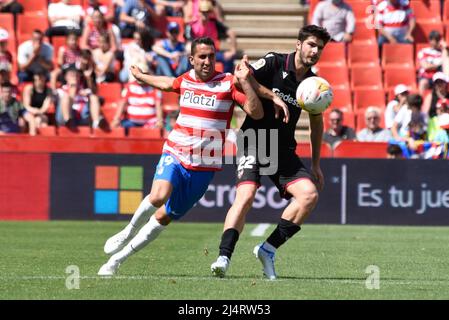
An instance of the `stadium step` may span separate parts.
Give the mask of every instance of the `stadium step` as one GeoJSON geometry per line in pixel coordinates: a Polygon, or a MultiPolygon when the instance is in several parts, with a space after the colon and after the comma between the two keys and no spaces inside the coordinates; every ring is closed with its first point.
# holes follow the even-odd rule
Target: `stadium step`
{"type": "MultiPolygon", "coordinates": [[[[272,4],[273,2],[273,0],[245,0],[244,2],[247,4],[272,4]]],[[[281,5],[289,4],[292,5],[298,5],[299,1],[300,0],[276,0],[276,4],[281,5]]],[[[221,0],[219,1],[222,6],[224,6],[228,4],[236,4],[236,0],[221,0]]]]}
{"type": "Polygon", "coordinates": [[[231,14],[254,15],[258,16],[263,15],[286,15],[300,17],[300,16],[305,17],[307,14],[308,10],[298,4],[280,4],[271,0],[270,3],[223,3],[222,5],[226,16],[231,14]]]}
{"type": "MultiPolygon", "coordinates": [[[[237,40],[239,49],[245,50],[250,49],[269,49],[269,51],[276,50],[281,50],[294,51],[295,46],[296,42],[296,39],[274,38],[259,38],[243,37],[239,37],[237,40]]],[[[221,48],[225,49],[229,47],[229,44],[226,42],[222,42],[221,48]]]]}
{"type": "MultiPolygon", "coordinates": [[[[270,38],[288,38],[296,40],[298,33],[299,28],[282,28],[278,29],[262,28],[264,29],[258,28],[248,28],[242,27],[244,28],[236,28],[232,29],[236,32],[237,37],[247,37],[270,38]]],[[[270,43],[267,43],[267,47],[270,47],[270,43]]],[[[271,47],[273,49],[277,48],[271,47]]]]}
{"type": "Polygon", "coordinates": [[[264,16],[232,15],[227,15],[225,20],[225,24],[232,29],[237,28],[259,28],[263,29],[267,28],[272,29],[282,29],[286,27],[297,29],[304,24],[302,18],[295,16],[284,16],[268,15],[264,16]]]}

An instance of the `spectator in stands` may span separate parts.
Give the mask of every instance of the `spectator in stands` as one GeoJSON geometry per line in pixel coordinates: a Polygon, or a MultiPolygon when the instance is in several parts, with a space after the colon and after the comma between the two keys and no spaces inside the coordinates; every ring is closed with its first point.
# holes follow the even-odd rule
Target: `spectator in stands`
{"type": "Polygon", "coordinates": [[[11,75],[11,65],[9,64],[0,64],[0,87],[1,89],[2,83],[10,83],[11,85],[12,97],[20,100],[20,96],[18,88],[16,85],[12,84],[11,75]]]}
{"type": "Polygon", "coordinates": [[[67,35],[71,31],[75,32],[79,35],[81,35],[81,28],[82,20],[84,16],[84,9],[79,5],[74,5],[70,4],[70,0],[61,0],[61,1],[49,4],[48,9],[48,18],[50,22],[50,27],[45,34],[50,37],[55,36],[60,36],[67,35]]]}
{"type": "Polygon", "coordinates": [[[180,30],[180,25],[176,22],[170,22],[167,27],[167,38],[158,41],[153,47],[153,51],[157,54],[156,59],[157,64],[156,73],[157,75],[161,75],[173,77],[177,77],[186,72],[190,67],[186,50],[184,43],[179,41],[178,38],[180,30]]]}
{"type": "Polygon", "coordinates": [[[391,132],[387,129],[380,128],[381,110],[377,107],[371,106],[366,109],[365,114],[365,119],[366,127],[357,133],[357,140],[364,142],[388,142],[392,137],[391,132]]]}
{"type": "Polygon", "coordinates": [[[388,103],[384,114],[385,118],[385,125],[387,129],[391,129],[396,115],[401,108],[407,108],[406,103],[407,105],[407,98],[409,94],[409,90],[407,86],[403,84],[398,84],[394,90],[395,98],[388,103]]]}
{"type": "Polygon", "coordinates": [[[58,81],[62,83],[64,80],[64,71],[70,66],[75,64],[80,63],[81,57],[81,49],[78,43],[78,36],[76,32],[71,31],[66,38],[66,45],[61,46],[58,51],[57,56],[57,67],[52,71],[51,75],[50,86],[52,90],[56,90],[58,81]]]}
{"type": "Polygon", "coordinates": [[[129,69],[133,62],[138,61],[146,61],[149,66],[153,64],[155,54],[152,50],[154,39],[148,30],[142,29],[134,33],[134,41],[126,45],[124,49],[124,59],[123,68],[120,72],[119,77],[120,81],[124,83],[128,81],[129,77],[129,69]]]}
{"type": "MultiPolygon", "coordinates": [[[[203,0],[187,0],[186,3],[183,8],[183,15],[185,23],[187,24],[196,19],[200,16],[199,6],[199,2],[203,0]]],[[[213,6],[213,14],[218,21],[223,23],[224,21],[224,11],[222,6],[219,1],[211,0],[211,2],[213,6]]]]}
{"type": "Polygon", "coordinates": [[[347,126],[343,126],[343,113],[338,109],[334,109],[330,112],[329,119],[329,123],[330,127],[323,135],[323,141],[327,143],[333,148],[337,142],[344,140],[356,140],[356,135],[353,129],[347,126]]]}
{"type": "Polygon", "coordinates": [[[98,9],[103,14],[104,18],[107,22],[114,23],[115,21],[115,5],[114,1],[106,1],[92,0],[88,0],[87,3],[87,7],[85,11],[87,18],[86,20],[89,21],[94,11],[94,10],[98,9]]]}
{"type": "Polygon", "coordinates": [[[12,68],[13,58],[11,52],[9,52],[8,47],[9,33],[4,29],[0,28],[0,66],[4,66],[5,69],[11,70],[12,68]]]}
{"type": "Polygon", "coordinates": [[[161,33],[151,27],[157,20],[159,17],[155,9],[155,5],[153,1],[149,0],[126,0],[120,14],[120,24],[121,34],[123,38],[132,38],[135,31],[145,29],[149,30],[153,37],[158,37],[161,33]]]}
{"type": "Polygon", "coordinates": [[[71,128],[81,125],[92,125],[93,129],[99,127],[102,119],[100,115],[100,105],[98,97],[88,88],[83,87],[81,83],[81,78],[82,74],[79,70],[72,66],[65,72],[65,79],[66,83],[62,88],[58,89],[59,101],[57,108],[56,117],[57,124],[61,126],[65,125],[71,128]]]}
{"type": "Polygon", "coordinates": [[[38,70],[44,69],[47,73],[47,78],[49,78],[49,73],[53,68],[53,47],[49,44],[43,42],[43,32],[37,29],[33,31],[31,40],[26,41],[19,46],[18,51],[18,57],[17,59],[19,67],[18,77],[20,82],[31,82],[33,79],[33,74],[38,70]]]}
{"type": "Polygon", "coordinates": [[[82,87],[90,90],[93,94],[97,94],[96,78],[95,69],[95,63],[92,56],[92,52],[89,50],[81,50],[81,57],[79,63],[75,64],[75,66],[81,73],[80,79],[82,87]]]}
{"type": "Polygon", "coordinates": [[[414,29],[416,25],[416,22],[413,11],[410,6],[407,0],[386,0],[380,2],[377,7],[377,12],[376,17],[379,27],[379,37],[378,42],[380,46],[385,43],[413,43],[414,39],[412,35],[414,29]]]}
{"type": "Polygon", "coordinates": [[[433,84],[432,79],[433,75],[437,72],[442,70],[442,62],[443,64],[442,56],[441,39],[441,35],[438,31],[432,30],[429,35],[429,42],[430,46],[422,49],[417,53],[417,55],[419,66],[418,76],[419,94],[423,95],[427,89],[431,88],[433,84]]]}
{"type": "Polygon", "coordinates": [[[84,28],[80,42],[81,49],[87,49],[94,50],[100,47],[100,38],[101,34],[108,34],[110,41],[110,45],[112,52],[116,52],[118,48],[116,38],[114,33],[112,29],[112,25],[108,23],[105,19],[103,13],[97,7],[93,12],[91,16],[91,21],[87,22],[84,28]]]}
{"type": "Polygon", "coordinates": [[[184,7],[186,1],[182,0],[160,0],[156,1],[156,11],[160,14],[168,16],[177,16],[182,17],[183,15],[183,5],[184,7]]]}
{"type": "Polygon", "coordinates": [[[427,95],[424,100],[422,111],[425,113],[427,113],[430,118],[436,116],[436,107],[439,102],[441,103],[448,99],[449,99],[449,93],[448,86],[449,80],[448,76],[441,72],[438,72],[433,75],[432,79],[434,86],[432,92],[427,95]]]}
{"type": "Polygon", "coordinates": [[[410,136],[410,124],[413,118],[414,124],[421,123],[427,124],[427,115],[421,111],[422,104],[423,102],[422,97],[418,94],[412,94],[407,97],[407,108],[401,108],[394,120],[391,130],[394,139],[398,141],[402,141],[407,140],[410,136]]]}
{"type": "Polygon", "coordinates": [[[26,127],[26,123],[29,119],[29,114],[28,117],[25,109],[22,104],[13,97],[12,96],[12,83],[6,82],[2,84],[0,94],[0,133],[17,133],[25,131],[26,127]]]}
{"type": "Polygon", "coordinates": [[[317,4],[313,13],[312,24],[326,28],[332,37],[332,41],[341,42],[352,42],[352,36],[355,30],[355,17],[351,6],[342,0],[332,0],[330,1],[322,1],[317,4]]]}
{"type": "Polygon", "coordinates": [[[110,37],[108,33],[104,33],[100,35],[100,42],[99,47],[92,52],[93,59],[95,63],[95,69],[96,81],[97,83],[108,82],[113,82],[115,79],[114,69],[115,63],[115,56],[110,44],[110,37]]]}
{"type": "Polygon", "coordinates": [[[387,158],[390,159],[404,159],[404,157],[402,149],[399,145],[393,143],[389,143],[387,147],[387,158]]]}
{"type": "Polygon", "coordinates": [[[209,37],[213,39],[217,48],[220,48],[220,40],[225,39],[229,39],[230,43],[230,49],[225,51],[217,50],[216,55],[216,61],[223,63],[224,67],[224,72],[232,73],[234,69],[234,59],[236,58],[237,50],[237,42],[235,32],[216,19],[212,2],[209,0],[200,0],[199,5],[200,16],[190,22],[186,27],[186,35],[188,40],[192,40],[201,37],[209,37]]]}
{"type": "Polygon", "coordinates": [[[434,137],[429,141],[440,143],[444,143],[449,144],[449,109],[448,112],[445,112],[438,116],[438,124],[439,128],[436,133],[434,137]]]}
{"type": "MultiPolygon", "coordinates": [[[[141,127],[155,129],[161,129],[164,127],[163,114],[161,103],[162,96],[160,91],[148,85],[138,83],[132,75],[131,76],[130,82],[126,84],[122,94],[122,99],[119,104],[115,115],[111,124],[112,127],[118,127],[120,125],[128,130],[131,127],[141,127]]],[[[147,73],[150,71],[146,63],[139,63],[138,65],[143,72],[147,73]]]]}
{"type": "Polygon", "coordinates": [[[46,86],[46,77],[44,72],[38,72],[33,75],[33,83],[26,86],[24,89],[22,97],[24,106],[30,118],[29,127],[30,135],[35,135],[38,128],[48,126],[48,118],[46,115],[46,113],[49,109],[52,103],[52,92],[50,88],[46,86]]]}
{"type": "Polygon", "coordinates": [[[3,13],[11,13],[15,15],[18,14],[23,13],[23,6],[16,0],[0,0],[0,12],[3,13]]]}

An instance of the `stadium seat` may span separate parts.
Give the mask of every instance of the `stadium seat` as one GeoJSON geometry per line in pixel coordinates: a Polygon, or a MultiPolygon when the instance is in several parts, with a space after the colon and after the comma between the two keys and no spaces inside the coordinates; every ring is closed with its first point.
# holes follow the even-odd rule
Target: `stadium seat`
{"type": "Polygon", "coordinates": [[[352,111],[353,109],[351,98],[351,92],[348,87],[347,89],[333,89],[333,94],[334,96],[333,101],[329,108],[336,108],[341,110],[344,112],[352,111]]]}
{"type": "Polygon", "coordinates": [[[318,63],[318,67],[323,66],[346,66],[346,49],[344,43],[329,42],[325,47],[318,63]]]}
{"type": "Polygon", "coordinates": [[[355,31],[353,35],[353,39],[352,43],[376,44],[377,42],[375,30],[374,25],[373,28],[367,28],[366,23],[364,22],[359,22],[361,21],[357,22],[356,23],[355,31]]]}
{"type": "Polygon", "coordinates": [[[22,15],[18,15],[17,24],[17,35],[19,44],[26,40],[30,40],[32,32],[36,29],[40,30],[45,33],[49,26],[48,22],[47,17],[30,14],[24,14],[22,15]]]}
{"type": "Polygon", "coordinates": [[[139,127],[131,127],[133,128],[129,128],[128,135],[128,137],[133,138],[156,139],[161,139],[162,137],[162,133],[160,129],[150,129],[139,127]]]}
{"type": "Polygon", "coordinates": [[[70,129],[64,126],[62,126],[58,128],[58,135],[62,137],[90,137],[91,135],[91,128],[87,126],[79,126],[73,129],[70,129]]]}
{"type": "Polygon", "coordinates": [[[333,89],[345,89],[349,88],[349,83],[348,70],[346,66],[334,67],[321,67],[321,65],[318,69],[317,74],[327,80],[331,85],[333,89]]]}
{"type": "Polygon", "coordinates": [[[60,47],[66,45],[66,41],[67,37],[65,36],[54,36],[52,37],[51,38],[51,43],[53,46],[54,51],[55,59],[57,59],[57,55],[60,47]]]}
{"type": "Polygon", "coordinates": [[[98,94],[99,96],[104,98],[105,102],[106,103],[110,103],[117,102],[121,99],[121,95],[122,91],[121,83],[117,82],[113,82],[109,83],[101,83],[97,85],[98,89],[98,94]]]}
{"type": "Polygon", "coordinates": [[[14,17],[12,14],[6,13],[0,13],[0,27],[8,31],[8,32],[11,36],[11,33],[14,34],[14,17]]]}
{"type": "Polygon", "coordinates": [[[414,40],[415,43],[428,43],[428,37],[429,33],[433,30],[439,31],[438,32],[442,35],[444,34],[443,25],[441,22],[439,23],[417,22],[416,27],[413,32],[414,40]]]}
{"type": "Polygon", "coordinates": [[[22,4],[24,8],[24,14],[28,14],[30,13],[34,15],[45,17],[49,16],[48,15],[48,4],[47,0],[18,0],[18,2],[22,4]]]}
{"type": "MultiPolygon", "coordinates": [[[[356,131],[357,132],[358,132],[366,127],[365,115],[365,111],[367,110],[359,110],[355,113],[356,131]]],[[[385,118],[383,112],[380,115],[380,126],[381,128],[385,128],[385,118]]]]}
{"type": "Polygon", "coordinates": [[[429,22],[436,23],[441,21],[441,17],[440,15],[441,9],[440,0],[428,0],[424,1],[410,1],[410,5],[414,13],[417,22],[429,22]]]}
{"type": "Polygon", "coordinates": [[[373,67],[355,67],[351,69],[351,86],[352,90],[359,89],[378,90],[383,88],[382,81],[382,74],[381,69],[378,65],[373,67]]]}
{"type": "Polygon", "coordinates": [[[368,1],[358,0],[356,1],[349,1],[351,2],[346,1],[352,8],[354,14],[357,21],[361,22],[365,22],[366,18],[370,18],[374,13],[374,8],[368,1]]]}
{"type": "Polygon", "coordinates": [[[386,106],[385,93],[383,89],[379,89],[375,90],[371,89],[369,90],[363,89],[354,90],[354,109],[355,111],[364,109],[369,106],[376,106],[384,110],[386,106]]]}
{"type": "Polygon", "coordinates": [[[348,63],[350,68],[355,67],[371,67],[379,65],[379,52],[377,43],[362,43],[353,43],[349,44],[348,57],[348,63]]]}
{"type": "Polygon", "coordinates": [[[39,135],[44,136],[56,136],[57,134],[57,128],[54,126],[45,126],[47,127],[42,127],[38,129],[39,135]]]}
{"type": "Polygon", "coordinates": [[[442,18],[443,22],[444,23],[448,23],[449,21],[449,1],[444,1],[443,10],[442,18]]]}
{"type": "Polygon", "coordinates": [[[113,104],[107,103],[101,109],[101,111],[104,117],[108,123],[111,123],[116,113],[117,109],[113,104]]]}
{"type": "Polygon", "coordinates": [[[97,128],[93,129],[93,137],[112,138],[124,138],[125,136],[125,129],[121,127],[117,128],[115,128],[104,130],[97,128]]]}
{"type": "Polygon", "coordinates": [[[179,94],[172,92],[167,92],[163,91],[162,94],[162,105],[164,112],[168,113],[172,111],[179,110],[179,94]]]}
{"type": "Polygon", "coordinates": [[[385,70],[384,77],[384,88],[387,92],[392,89],[399,84],[404,84],[409,87],[413,90],[416,90],[416,70],[411,67],[409,68],[389,68],[385,70]]]}
{"type": "MultiPolygon", "coordinates": [[[[341,110],[343,113],[343,125],[353,128],[355,131],[355,115],[353,111],[347,111],[341,110]]],[[[323,114],[323,120],[324,130],[327,130],[329,127],[329,117],[331,112],[333,108],[328,108],[323,114]]]]}
{"type": "Polygon", "coordinates": [[[353,158],[355,157],[360,158],[387,158],[387,149],[388,143],[380,142],[359,142],[355,141],[343,140],[336,145],[333,151],[333,158],[353,158]]]}
{"type": "MultiPolygon", "coordinates": [[[[84,2],[89,0],[71,0],[70,3],[70,5],[77,5],[84,6],[84,2]]],[[[58,0],[48,0],[49,5],[51,3],[56,3],[60,1],[58,0]]],[[[104,1],[100,1],[101,4],[104,1]]]]}
{"type": "Polygon", "coordinates": [[[412,44],[395,44],[385,43],[382,48],[382,65],[383,69],[394,67],[392,68],[401,67],[410,68],[410,67],[414,68],[415,64],[414,63],[414,57],[413,53],[414,49],[412,44]]]}
{"type": "Polygon", "coordinates": [[[309,10],[307,18],[308,24],[311,24],[314,10],[315,10],[316,6],[320,1],[321,0],[309,0],[309,10]]]}
{"type": "MultiPolygon", "coordinates": [[[[311,158],[311,151],[310,144],[308,143],[298,143],[296,149],[296,154],[298,155],[302,158],[311,158]]],[[[320,154],[321,158],[331,158],[332,156],[332,149],[330,145],[326,143],[322,143],[320,150],[320,154]]]]}

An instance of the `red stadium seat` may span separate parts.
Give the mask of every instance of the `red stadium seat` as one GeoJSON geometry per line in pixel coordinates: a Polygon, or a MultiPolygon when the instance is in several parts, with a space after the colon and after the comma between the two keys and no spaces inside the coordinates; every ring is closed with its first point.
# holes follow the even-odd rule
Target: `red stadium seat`
{"type": "Polygon", "coordinates": [[[333,151],[333,158],[353,158],[355,157],[360,158],[387,158],[387,149],[388,143],[380,142],[359,142],[355,141],[343,140],[337,144],[333,151]]]}
{"type": "Polygon", "coordinates": [[[333,92],[334,96],[333,101],[329,108],[336,108],[341,110],[345,112],[352,111],[353,109],[351,98],[351,92],[348,87],[345,89],[333,89],[333,92]]]}
{"type": "Polygon", "coordinates": [[[47,17],[41,16],[36,16],[32,14],[25,14],[21,15],[18,15],[17,19],[17,33],[19,44],[26,40],[30,39],[32,34],[35,29],[41,30],[44,34],[47,29],[48,29],[49,25],[47,17]]]}
{"type": "Polygon", "coordinates": [[[102,83],[98,84],[98,94],[99,96],[104,98],[106,103],[112,103],[117,102],[121,99],[121,95],[122,91],[121,83],[117,82],[114,82],[110,83],[102,83]]]}
{"type": "Polygon", "coordinates": [[[93,137],[112,138],[124,138],[125,136],[125,129],[120,127],[119,128],[115,128],[104,130],[103,130],[99,128],[95,128],[93,131],[93,137]]]}
{"type": "Polygon", "coordinates": [[[318,63],[318,67],[323,66],[346,66],[346,49],[344,43],[329,42],[325,47],[318,63]]]}
{"type": "Polygon", "coordinates": [[[443,9],[443,13],[442,18],[443,22],[445,23],[449,22],[449,1],[444,1],[443,9]]]}
{"type": "Polygon", "coordinates": [[[356,22],[356,24],[355,31],[353,35],[353,39],[352,43],[377,44],[376,34],[375,29],[376,31],[374,24],[372,28],[367,28],[366,22],[356,22]]]}
{"type": "Polygon", "coordinates": [[[381,69],[378,65],[373,67],[359,67],[351,69],[351,86],[353,90],[358,89],[362,89],[377,90],[383,88],[382,81],[382,74],[381,69]]]}
{"type": "Polygon", "coordinates": [[[24,8],[24,14],[26,14],[30,13],[34,15],[42,16],[43,17],[47,17],[48,15],[47,10],[48,12],[48,4],[47,0],[18,0],[18,2],[22,4],[24,8]]]}
{"type": "Polygon", "coordinates": [[[417,22],[430,22],[434,23],[442,21],[440,15],[441,11],[440,0],[427,0],[423,1],[411,1],[410,4],[416,18],[417,22]]]}
{"type": "Polygon", "coordinates": [[[14,17],[12,14],[6,13],[0,13],[0,27],[6,30],[11,34],[12,33],[14,33],[14,17]]]}
{"type": "MultiPolygon", "coordinates": [[[[358,132],[365,128],[366,128],[365,113],[366,110],[358,110],[355,115],[356,125],[356,132],[358,132]]],[[[380,115],[380,126],[381,128],[385,128],[385,119],[383,111],[380,115]]]]}
{"type": "Polygon", "coordinates": [[[161,139],[162,137],[162,131],[159,129],[150,129],[139,127],[131,127],[133,128],[129,128],[128,137],[133,138],[154,139],[161,139]]]}
{"type": "Polygon", "coordinates": [[[413,68],[389,68],[385,70],[384,79],[384,89],[387,91],[393,89],[396,85],[400,84],[404,84],[409,87],[413,90],[416,90],[416,70],[413,68]]]}
{"type": "Polygon", "coordinates": [[[416,27],[413,32],[414,40],[415,43],[428,43],[428,37],[430,32],[434,30],[438,31],[442,36],[444,34],[443,25],[441,22],[437,23],[417,22],[416,27]]]}
{"type": "Polygon", "coordinates": [[[101,111],[104,117],[108,123],[111,123],[117,111],[117,108],[111,104],[105,104],[101,109],[101,111]]]}
{"type": "MultiPolygon", "coordinates": [[[[85,0],[71,0],[70,3],[70,5],[77,5],[84,6],[84,2],[85,0]]],[[[51,3],[56,3],[60,1],[58,0],[48,0],[49,5],[51,3]]],[[[99,2],[104,2],[102,1],[101,1],[99,2]]],[[[87,1],[89,0],[86,0],[87,1]]]]}
{"type": "Polygon", "coordinates": [[[414,68],[415,64],[414,63],[414,58],[413,51],[414,49],[412,44],[393,44],[387,43],[383,45],[382,52],[382,66],[384,69],[392,67],[395,68],[397,67],[414,68]]]}
{"type": "Polygon", "coordinates": [[[180,98],[179,94],[172,92],[164,92],[163,90],[162,95],[162,105],[164,112],[169,112],[177,110],[179,110],[179,98],[180,98]]]}
{"type": "MultiPolygon", "coordinates": [[[[310,144],[308,143],[298,143],[296,148],[296,152],[300,157],[305,158],[311,158],[311,151],[310,144]]],[[[331,158],[332,156],[332,149],[330,145],[326,143],[322,143],[320,150],[320,154],[321,158],[331,158]]]]}
{"type": "Polygon", "coordinates": [[[364,109],[369,106],[376,106],[384,110],[386,106],[386,100],[385,93],[383,89],[371,90],[360,89],[358,90],[354,90],[354,107],[355,111],[364,109]]]}
{"type": "Polygon", "coordinates": [[[321,65],[318,69],[317,74],[327,80],[331,85],[333,89],[345,89],[349,88],[349,83],[348,70],[346,66],[340,67],[321,67],[321,65]]]}
{"type": "Polygon", "coordinates": [[[64,126],[62,126],[58,128],[58,135],[62,137],[90,137],[91,135],[91,128],[86,126],[80,126],[73,129],[70,129],[64,126]]]}
{"type": "Polygon", "coordinates": [[[39,135],[44,136],[56,136],[57,134],[57,128],[54,126],[45,126],[47,127],[42,127],[38,129],[39,135]]]}
{"type": "Polygon", "coordinates": [[[348,63],[350,68],[355,67],[371,67],[379,65],[379,52],[377,43],[371,43],[373,44],[365,43],[349,43],[348,63]]]}
{"type": "Polygon", "coordinates": [[[374,13],[374,8],[370,2],[368,1],[358,0],[356,1],[349,1],[351,2],[346,1],[352,8],[354,15],[355,15],[356,21],[365,22],[366,18],[370,18],[374,13]]]}

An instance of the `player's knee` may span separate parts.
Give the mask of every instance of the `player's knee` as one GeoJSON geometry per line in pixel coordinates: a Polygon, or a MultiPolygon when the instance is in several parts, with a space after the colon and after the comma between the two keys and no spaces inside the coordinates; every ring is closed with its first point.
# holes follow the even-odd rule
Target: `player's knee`
{"type": "Polygon", "coordinates": [[[318,201],[319,197],[319,195],[316,189],[312,189],[304,192],[303,198],[304,204],[308,209],[313,209],[316,205],[318,201]]]}
{"type": "Polygon", "coordinates": [[[151,194],[149,195],[149,199],[152,205],[156,207],[160,207],[164,205],[167,199],[167,196],[164,191],[160,189],[155,189],[157,190],[152,190],[151,194]]]}

